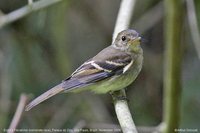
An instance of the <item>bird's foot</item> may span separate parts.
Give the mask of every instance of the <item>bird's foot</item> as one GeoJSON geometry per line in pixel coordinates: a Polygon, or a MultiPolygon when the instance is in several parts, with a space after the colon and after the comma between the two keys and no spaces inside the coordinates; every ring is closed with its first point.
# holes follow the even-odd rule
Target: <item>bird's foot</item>
{"type": "Polygon", "coordinates": [[[119,93],[111,92],[110,93],[114,101],[118,101],[121,100],[129,102],[129,99],[125,96],[123,95],[119,95],[119,93]]]}

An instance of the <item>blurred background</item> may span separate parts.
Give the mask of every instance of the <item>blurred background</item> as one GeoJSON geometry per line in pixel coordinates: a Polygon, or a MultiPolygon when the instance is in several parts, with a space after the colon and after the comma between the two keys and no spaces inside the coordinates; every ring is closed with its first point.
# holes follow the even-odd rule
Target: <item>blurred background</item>
{"type": "MultiPolygon", "coordinates": [[[[15,112],[19,101],[20,95],[23,93],[28,94],[29,100],[39,95],[60,82],[71,74],[78,66],[104,48],[111,44],[112,35],[116,19],[120,4],[120,0],[81,0],[64,0],[46,8],[32,13],[10,24],[0,27],[0,129],[8,128],[15,112]]],[[[163,95],[163,68],[164,39],[163,34],[164,20],[163,1],[159,0],[137,0],[130,28],[137,30],[141,34],[145,41],[142,45],[144,52],[144,61],[143,68],[137,79],[127,90],[127,94],[129,101],[129,106],[136,125],[145,126],[156,126],[162,121],[163,95]]],[[[113,126],[118,125],[118,123],[110,94],[98,95],[88,92],[75,94],[71,93],[65,94],[60,94],[37,106],[28,112],[24,112],[18,128],[72,128],[84,123],[86,127],[100,127],[113,126]]],[[[183,63],[182,64],[182,85],[181,110],[181,127],[186,128],[195,128],[200,127],[200,62],[191,35],[191,31],[188,24],[188,18],[186,8],[184,11],[184,23],[182,27],[183,63]]],[[[7,14],[23,6],[27,5],[27,0],[0,0],[0,20],[2,14],[7,14]]],[[[197,16],[199,27],[200,25],[200,1],[194,0],[197,16]]]]}

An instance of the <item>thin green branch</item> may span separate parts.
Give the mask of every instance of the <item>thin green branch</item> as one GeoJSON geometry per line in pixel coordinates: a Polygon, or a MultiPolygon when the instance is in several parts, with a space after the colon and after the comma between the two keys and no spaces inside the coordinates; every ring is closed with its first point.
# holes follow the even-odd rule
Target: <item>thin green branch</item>
{"type": "Polygon", "coordinates": [[[166,125],[166,127],[164,131],[166,133],[171,133],[175,131],[173,130],[179,127],[180,107],[180,103],[181,97],[180,99],[181,93],[181,68],[182,56],[181,35],[181,31],[183,20],[182,13],[183,11],[182,0],[165,0],[165,5],[164,3],[165,9],[165,17],[166,15],[165,22],[165,39],[166,44],[165,49],[166,47],[165,56],[165,63],[164,84],[164,122],[166,125]]]}

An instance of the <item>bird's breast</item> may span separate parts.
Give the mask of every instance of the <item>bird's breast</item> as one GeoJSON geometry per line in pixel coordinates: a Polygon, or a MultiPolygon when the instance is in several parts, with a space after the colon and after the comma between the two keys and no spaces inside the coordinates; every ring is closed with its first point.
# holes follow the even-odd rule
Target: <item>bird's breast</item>
{"type": "Polygon", "coordinates": [[[138,57],[133,60],[135,60],[130,67],[131,68],[124,73],[120,75],[114,76],[113,77],[106,80],[100,82],[96,84],[92,87],[91,85],[91,91],[95,92],[96,93],[106,93],[111,91],[115,91],[125,88],[129,85],[136,79],[138,75],[141,70],[143,62],[143,57],[144,56],[140,55],[138,57]]]}

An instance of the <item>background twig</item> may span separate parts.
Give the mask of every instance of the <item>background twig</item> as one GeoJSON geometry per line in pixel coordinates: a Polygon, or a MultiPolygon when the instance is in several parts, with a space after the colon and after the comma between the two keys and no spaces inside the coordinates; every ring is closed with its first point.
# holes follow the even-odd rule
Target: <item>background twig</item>
{"type": "Polygon", "coordinates": [[[34,3],[31,3],[31,6],[30,4],[21,8],[10,13],[6,15],[2,16],[0,16],[0,28],[17,20],[31,13],[32,12],[36,11],[49,6],[62,0],[41,0],[34,3]]]}
{"type": "Polygon", "coordinates": [[[25,94],[21,94],[18,106],[17,107],[17,108],[11,123],[9,127],[8,133],[14,133],[16,128],[17,128],[18,125],[22,116],[22,112],[24,111],[24,108],[26,104],[28,99],[26,95],[25,94]]]}
{"type": "Polygon", "coordinates": [[[200,38],[199,27],[198,27],[196,15],[195,10],[194,1],[192,0],[186,0],[187,10],[187,14],[190,30],[190,31],[192,38],[195,48],[196,51],[199,59],[200,59],[200,38]]]}

